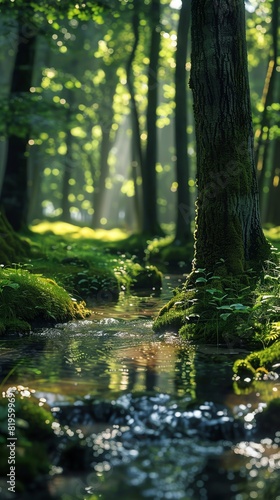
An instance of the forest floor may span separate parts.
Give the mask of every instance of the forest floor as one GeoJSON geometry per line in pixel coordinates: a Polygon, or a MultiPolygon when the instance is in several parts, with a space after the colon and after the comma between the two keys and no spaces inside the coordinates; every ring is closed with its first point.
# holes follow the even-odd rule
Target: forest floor
{"type": "MultiPolygon", "coordinates": [[[[162,273],[174,271],[183,275],[190,271],[193,251],[192,241],[186,245],[174,245],[172,234],[162,238],[148,239],[141,235],[130,235],[121,229],[97,230],[65,223],[45,221],[30,227],[29,231],[19,237],[5,226],[5,232],[10,234],[3,240],[8,248],[2,260],[0,271],[0,332],[11,331],[30,331],[31,325],[35,326],[86,317],[89,313],[86,307],[94,307],[94,304],[109,301],[117,301],[120,291],[139,290],[160,290],[162,283],[162,273]]],[[[266,236],[276,250],[280,251],[280,227],[265,228],[266,236]]]]}

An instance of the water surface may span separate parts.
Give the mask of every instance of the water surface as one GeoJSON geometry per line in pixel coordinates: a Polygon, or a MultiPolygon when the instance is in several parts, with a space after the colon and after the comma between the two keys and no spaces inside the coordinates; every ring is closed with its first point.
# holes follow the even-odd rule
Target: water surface
{"type": "Polygon", "coordinates": [[[37,498],[107,500],[119,497],[123,500],[151,498],[174,499],[214,499],[231,498],[237,500],[270,498],[280,499],[270,488],[280,469],[279,435],[263,436],[255,433],[255,416],[271,398],[279,396],[279,381],[277,377],[251,384],[241,390],[232,380],[232,365],[235,359],[244,356],[246,352],[221,346],[196,346],[181,339],[172,331],[159,336],[152,331],[152,319],[182,278],[173,276],[165,279],[163,292],[159,297],[154,294],[139,296],[122,294],[117,305],[111,302],[95,305],[91,317],[86,320],[57,325],[52,328],[36,330],[25,336],[20,334],[0,340],[2,391],[12,386],[18,387],[18,394],[24,397],[31,393],[38,399],[39,404],[51,408],[58,423],[54,430],[67,448],[74,435],[79,442],[74,444],[81,457],[81,464],[67,463],[68,455],[55,457],[51,476],[44,493],[36,491],[37,498]]]}

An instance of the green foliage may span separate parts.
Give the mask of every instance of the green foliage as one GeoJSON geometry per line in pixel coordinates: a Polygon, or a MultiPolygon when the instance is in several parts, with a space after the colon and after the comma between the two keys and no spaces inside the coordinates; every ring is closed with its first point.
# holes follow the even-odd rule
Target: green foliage
{"type": "Polygon", "coordinates": [[[245,346],[266,346],[278,340],[280,336],[280,330],[278,322],[280,306],[279,285],[279,254],[275,253],[273,261],[267,261],[264,273],[256,285],[254,274],[246,286],[235,277],[219,275],[217,266],[217,274],[207,273],[205,269],[196,269],[183,288],[160,312],[154,324],[155,331],[170,329],[175,330],[185,337],[195,342],[216,343],[225,343],[230,346],[237,344],[245,346]]]}
{"type": "Polygon", "coordinates": [[[243,362],[250,370],[256,378],[261,372],[261,368],[267,371],[272,371],[275,363],[279,362],[280,356],[280,342],[278,341],[272,345],[260,351],[253,352],[247,356],[245,360],[237,360],[234,365],[233,370],[236,375],[242,376],[242,373],[240,373],[240,366],[242,369],[243,362]]]}
{"type": "MultiPolygon", "coordinates": [[[[117,299],[120,290],[139,289],[157,289],[161,287],[162,276],[154,266],[144,266],[137,261],[137,256],[130,253],[137,249],[138,241],[136,237],[123,240],[123,233],[111,231],[94,230],[56,223],[44,223],[42,227],[48,233],[43,236],[30,235],[31,249],[35,243],[36,258],[32,259],[33,271],[52,278],[74,296],[87,300],[98,300],[106,297],[106,293],[110,295],[113,300],[117,299]],[[69,230],[68,235],[62,235],[65,227],[69,230]],[[50,234],[53,227],[57,234],[50,234]],[[125,253],[121,253],[125,249],[125,253]]],[[[140,247],[145,243],[140,239],[140,247]]],[[[140,256],[145,254],[140,248],[140,256]]],[[[40,229],[37,225],[34,230],[39,231],[40,229]]]]}

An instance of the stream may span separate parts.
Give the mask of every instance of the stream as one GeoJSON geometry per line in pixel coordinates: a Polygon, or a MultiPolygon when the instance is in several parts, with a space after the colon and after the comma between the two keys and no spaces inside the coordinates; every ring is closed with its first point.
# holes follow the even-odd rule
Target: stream
{"type": "MultiPolygon", "coordinates": [[[[0,479],[0,497],[4,499],[67,500],[136,500],[141,499],[226,500],[280,500],[279,472],[280,468],[280,432],[271,433],[259,426],[257,417],[272,399],[279,397],[280,386],[277,374],[255,382],[245,381],[242,386],[232,379],[232,363],[247,354],[246,350],[216,346],[196,346],[179,338],[173,331],[158,336],[152,330],[152,322],[159,309],[172,296],[172,289],[179,285],[183,277],[165,276],[162,294],[128,295],[122,293],[117,304],[110,302],[94,305],[90,318],[33,331],[28,335],[17,334],[0,338],[0,351],[2,391],[15,386],[17,397],[36,398],[40,407],[50,409],[55,419],[52,428],[58,444],[52,452],[52,467],[47,480],[38,481],[32,493],[8,493],[4,478],[0,479]]],[[[43,440],[38,431],[38,440],[43,440]]]]}

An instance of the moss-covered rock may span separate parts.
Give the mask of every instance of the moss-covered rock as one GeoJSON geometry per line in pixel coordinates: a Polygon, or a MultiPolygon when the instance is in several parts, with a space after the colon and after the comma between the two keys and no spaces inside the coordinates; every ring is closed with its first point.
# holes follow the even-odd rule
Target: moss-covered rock
{"type": "Polygon", "coordinates": [[[248,376],[252,378],[258,378],[264,374],[268,373],[269,371],[273,371],[274,365],[279,363],[280,359],[280,342],[276,342],[276,343],[267,348],[259,351],[253,352],[244,359],[235,361],[233,368],[233,372],[242,379],[248,376]]]}
{"type": "Polygon", "coordinates": [[[53,281],[31,273],[26,270],[20,269],[0,268],[0,300],[1,330],[28,331],[33,322],[49,322],[53,323],[75,319],[83,319],[89,314],[83,302],[79,303],[71,298],[67,292],[53,281]]]}
{"type": "Polygon", "coordinates": [[[147,289],[152,290],[159,290],[162,285],[162,273],[154,266],[149,266],[143,267],[139,264],[134,264],[131,270],[131,275],[132,281],[130,287],[135,290],[147,289]]]}

